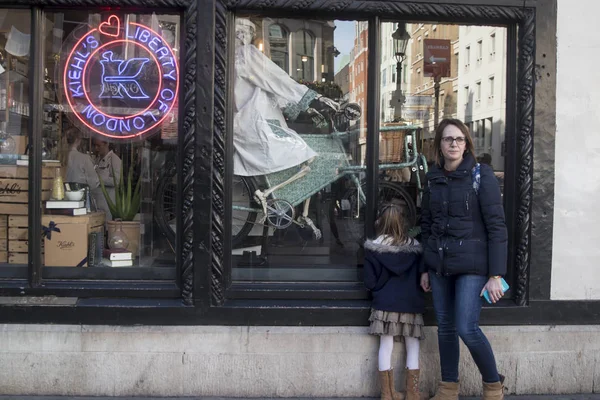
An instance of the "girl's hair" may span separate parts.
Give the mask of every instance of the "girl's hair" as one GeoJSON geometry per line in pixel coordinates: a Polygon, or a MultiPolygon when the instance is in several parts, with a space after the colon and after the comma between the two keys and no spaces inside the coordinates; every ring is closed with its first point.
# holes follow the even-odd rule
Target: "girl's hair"
{"type": "Polygon", "coordinates": [[[408,239],[405,229],[405,222],[402,213],[403,209],[400,205],[392,203],[384,203],[379,210],[378,216],[375,222],[375,229],[378,236],[386,236],[387,240],[386,244],[395,245],[400,245],[406,243],[408,239]]]}
{"type": "Polygon", "coordinates": [[[457,119],[452,119],[446,118],[441,121],[438,125],[434,141],[435,164],[439,167],[443,166],[442,165],[443,157],[441,150],[441,143],[443,132],[448,125],[452,125],[458,128],[464,135],[466,140],[465,151],[463,156],[470,152],[474,157],[474,147],[472,139],[468,128],[461,120],[457,119]]]}
{"type": "Polygon", "coordinates": [[[66,170],[68,163],[69,153],[73,145],[77,140],[82,138],[82,134],[80,130],[74,127],[70,127],[65,131],[61,140],[59,151],[59,160],[62,167],[66,170]]]}

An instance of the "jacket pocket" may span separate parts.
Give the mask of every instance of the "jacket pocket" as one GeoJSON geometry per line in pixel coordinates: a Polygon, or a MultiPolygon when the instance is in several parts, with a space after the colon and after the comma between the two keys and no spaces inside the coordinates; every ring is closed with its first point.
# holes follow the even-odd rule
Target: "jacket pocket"
{"type": "Polygon", "coordinates": [[[449,274],[475,274],[482,275],[487,273],[487,243],[477,240],[457,240],[446,243],[444,260],[445,268],[445,272],[449,274]]]}

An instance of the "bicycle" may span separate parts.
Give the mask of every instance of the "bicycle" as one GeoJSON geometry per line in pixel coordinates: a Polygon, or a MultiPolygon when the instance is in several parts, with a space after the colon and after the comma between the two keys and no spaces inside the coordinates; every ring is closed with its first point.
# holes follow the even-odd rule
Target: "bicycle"
{"type": "MultiPolygon", "coordinates": [[[[337,111],[327,113],[330,130],[328,134],[298,134],[318,155],[312,162],[282,171],[256,177],[234,176],[232,184],[232,248],[240,248],[255,226],[263,227],[263,236],[268,235],[268,228],[283,230],[293,225],[312,230],[315,239],[321,239],[321,231],[308,215],[311,198],[345,177],[353,186],[340,196],[335,192],[330,213],[330,224],[335,224],[335,214],[339,218],[359,219],[363,217],[366,203],[365,182],[361,182],[360,175],[367,170],[367,166],[351,165],[345,145],[353,136],[360,133],[360,129],[338,131],[337,126],[342,116],[351,121],[360,118],[361,109],[355,104],[345,104],[337,111]],[[297,213],[296,208],[303,205],[302,213],[297,213]]],[[[175,167],[172,163],[165,168],[156,191],[156,202],[157,212],[154,219],[173,248],[175,239],[175,211],[176,187],[175,167]]],[[[380,171],[398,170],[409,167],[416,178],[418,197],[422,191],[419,171],[427,172],[426,158],[415,150],[409,150],[409,143],[416,146],[416,126],[383,126],[379,131],[403,130],[407,132],[404,138],[404,162],[378,165],[380,171]]],[[[402,185],[381,179],[379,183],[379,202],[397,202],[405,207],[405,218],[410,228],[417,224],[417,206],[415,201],[402,185]]],[[[332,231],[338,242],[337,227],[332,225],[332,231]]],[[[361,239],[362,233],[356,232],[355,239],[361,239]]]]}

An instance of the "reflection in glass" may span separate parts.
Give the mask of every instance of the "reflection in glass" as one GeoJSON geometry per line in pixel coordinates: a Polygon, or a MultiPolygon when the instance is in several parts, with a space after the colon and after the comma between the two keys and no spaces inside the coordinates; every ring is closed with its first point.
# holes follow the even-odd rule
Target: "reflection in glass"
{"type": "Polygon", "coordinates": [[[407,71],[407,78],[395,83],[388,79],[381,79],[382,125],[387,127],[380,132],[380,163],[389,165],[383,173],[383,179],[408,193],[408,203],[416,204],[417,214],[426,170],[434,160],[433,143],[436,122],[444,118],[457,118],[465,122],[471,132],[479,162],[490,164],[502,185],[505,159],[504,142],[506,54],[504,46],[506,39],[506,29],[498,27],[407,23],[405,29],[411,38],[404,54],[405,61],[394,57],[394,38],[403,29],[400,23],[382,23],[382,60],[380,73],[387,76],[390,70],[407,71]],[[412,160],[417,160],[408,168],[401,168],[412,160]]]}
{"type": "Polygon", "coordinates": [[[272,61],[285,71],[289,71],[289,62],[288,39],[288,34],[286,29],[282,26],[277,24],[272,24],[269,28],[270,55],[272,61]]]}
{"type": "Polygon", "coordinates": [[[314,69],[314,62],[315,40],[312,33],[307,30],[303,29],[294,33],[293,41],[295,52],[294,62],[295,68],[295,76],[297,79],[310,81],[315,80],[314,69]]]}
{"type": "Polygon", "coordinates": [[[233,152],[234,176],[232,182],[232,277],[234,281],[306,281],[355,282],[360,280],[361,242],[364,236],[363,209],[364,201],[365,116],[366,92],[366,23],[362,23],[363,41],[352,39],[359,23],[351,22],[278,19],[274,29],[273,20],[251,16],[236,19],[235,102],[233,133],[233,152]],[[284,36],[289,31],[293,70],[287,71],[279,53],[273,51],[273,38],[284,36]],[[261,51],[265,33],[269,35],[271,53],[261,51]],[[317,76],[317,63],[321,74],[317,76]]]}

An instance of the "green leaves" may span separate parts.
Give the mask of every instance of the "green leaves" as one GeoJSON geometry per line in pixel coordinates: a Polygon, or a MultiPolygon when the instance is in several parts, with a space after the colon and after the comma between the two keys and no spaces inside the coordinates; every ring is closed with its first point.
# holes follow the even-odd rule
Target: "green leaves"
{"type": "Polygon", "coordinates": [[[126,183],[123,178],[123,169],[121,168],[118,183],[112,165],[111,166],[115,191],[115,198],[113,202],[101,178],[99,177],[102,192],[107,202],[110,211],[114,220],[119,219],[126,221],[132,221],[140,208],[141,200],[141,179],[138,179],[133,188],[133,164],[130,164],[126,183]]]}

